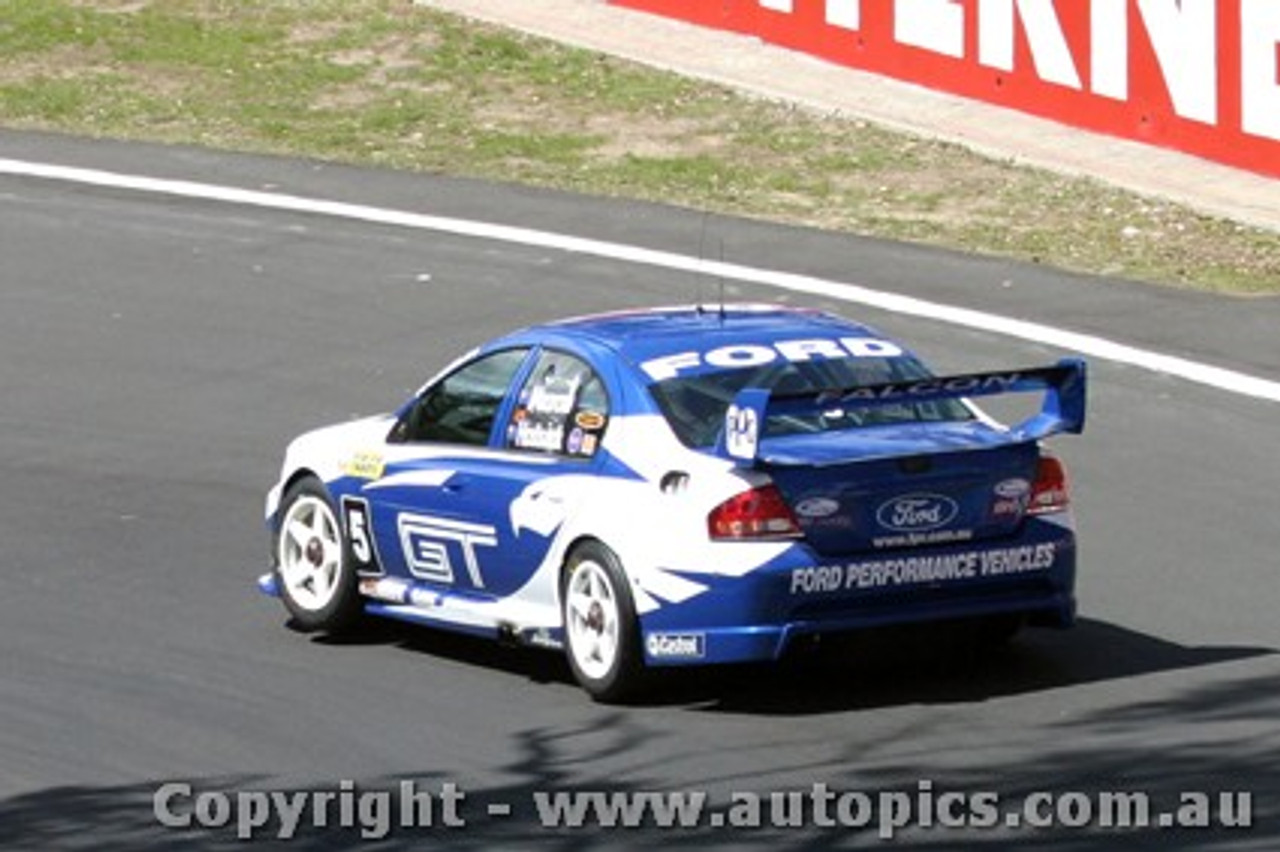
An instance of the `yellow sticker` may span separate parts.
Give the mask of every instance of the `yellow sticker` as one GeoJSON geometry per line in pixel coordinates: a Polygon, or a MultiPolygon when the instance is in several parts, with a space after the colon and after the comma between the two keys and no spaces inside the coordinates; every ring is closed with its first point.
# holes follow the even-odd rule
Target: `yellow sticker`
{"type": "Polygon", "coordinates": [[[342,466],[343,473],[352,477],[371,480],[381,479],[385,466],[383,457],[380,453],[368,451],[355,453],[356,454],[342,466]]]}

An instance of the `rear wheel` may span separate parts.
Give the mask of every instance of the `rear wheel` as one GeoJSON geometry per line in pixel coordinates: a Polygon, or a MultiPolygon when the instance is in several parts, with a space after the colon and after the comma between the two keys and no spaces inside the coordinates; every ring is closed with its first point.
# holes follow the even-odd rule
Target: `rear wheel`
{"type": "Polygon", "coordinates": [[[568,659],[572,670],[580,685],[597,701],[614,702],[635,694],[639,687],[643,672],[636,614],[624,571],[615,554],[601,544],[589,542],[575,548],[566,563],[561,597],[568,659]]]}
{"type": "Polygon", "coordinates": [[[277,545],[277,573],[283,601],[298,627],[304,630],[336,632],[351,625],[361,610],[354,569],[347,555],[342,528],[327,492],[319,480],[309,477],[293,485],[287,492],[282,502],[281,521],[277,545]]]}

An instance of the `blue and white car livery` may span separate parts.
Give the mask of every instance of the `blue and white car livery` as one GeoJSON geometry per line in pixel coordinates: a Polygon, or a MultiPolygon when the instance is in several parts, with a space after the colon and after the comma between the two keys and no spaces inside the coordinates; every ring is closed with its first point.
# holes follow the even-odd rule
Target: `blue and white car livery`
{"type": "Polygon", "coordinates": [[[1075,540],[1065,471],[1040,442],[1054,433],[1083,430],[1086,369],[1077,359],[1046,367],[935,378],[903,345],[868,327],[826,313],[769,306],[734,306],[722,309],[674,308],[585,317],[533,327],[492,341],[451,365],[396,412],[303,434],[291,444],[265,510],[274,538],[275,568],[259,582],[264,591],[280,596],[300,628],[345,629],[363,612],[565,650],[576,678],[595,697],[608,700],[626,695],[649,667],[775,659],[796,637],[896,623],[979,617],[1012,629],[1024,622],[1065,627],[1074,621],[1075,540]],[[1045,391],[1041,411],[1012,428],[992,421],[970,399],[1021,391],[1045,391]]]}

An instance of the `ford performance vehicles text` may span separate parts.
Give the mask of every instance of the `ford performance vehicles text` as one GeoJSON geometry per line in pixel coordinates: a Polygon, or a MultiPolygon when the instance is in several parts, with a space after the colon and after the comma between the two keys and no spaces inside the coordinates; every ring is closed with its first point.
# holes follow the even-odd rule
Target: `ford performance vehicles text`
{"type": "Polygon", "coordinates": [[[1039,442],[1055,433],[1083,430],[1086,370],[1075,359],[1042,368],[935,377],[904,346],[869,328],[823,312],[739,305],[726,309],[673,308],[579,318],[530,328],[493,341],[453,364],[396,412],[307,433],[293,442],[265,507],[277,564],[259,585],[279,597],[302,629],[340,631],[367,613],[565,650],[576,679],[597,699],[618,700],[655,667],[775,659],[796,637],[889,624],[973,617],[1009,633],[1024,623],[1067,627],[1074,619],[1075,540],[1065,471],[1039,442]],[[1013,427],[997,424],[969,400],[1022,391],[1044,391],[1041,411],[1013,427]]]}

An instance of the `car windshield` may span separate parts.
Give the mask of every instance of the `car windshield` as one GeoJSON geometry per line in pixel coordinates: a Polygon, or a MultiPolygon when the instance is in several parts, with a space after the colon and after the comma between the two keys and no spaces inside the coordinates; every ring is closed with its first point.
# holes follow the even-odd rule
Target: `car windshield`
{"type": "MultiPolygon", "coordinates": [[[[702,448],[712,446],[719,436],[726,410],[738,392],[747,387],[760,387],[781,395],[844,391],[890,382],[909,382],[931,377],[929,371],[915,358],[902,356],[889,358],[856,357],[780,363],[666,379],[650,386],[657,403],[679,439],[689,447],[702,448]]],[[[765,438],[794,434],[808,434],[902,423],[957,421],[972,419],[972,412],[957,399],[869,406],[835,406],[806,415],[772,414],[767,419],[764,431],[765,438]]]]}

